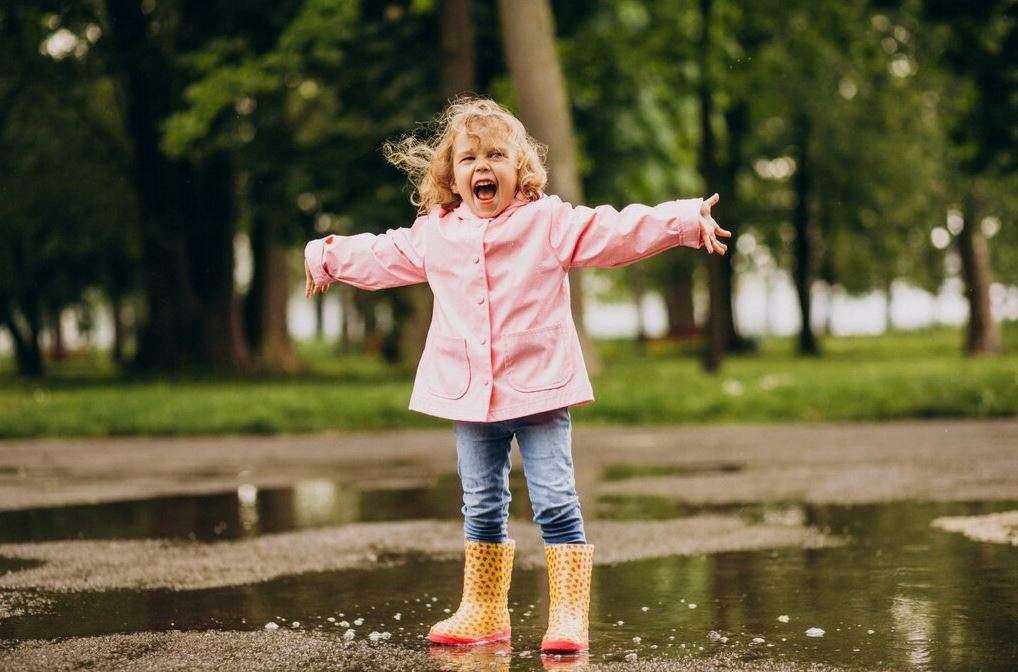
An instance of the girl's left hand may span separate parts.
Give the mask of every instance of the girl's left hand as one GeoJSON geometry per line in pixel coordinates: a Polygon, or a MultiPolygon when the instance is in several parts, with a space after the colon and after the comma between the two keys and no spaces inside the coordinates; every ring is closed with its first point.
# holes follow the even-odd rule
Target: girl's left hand
{"type": "Polygon", "coordinates": [[[727,246],[718,240],[718,236],[730,238],[732,233],[720,227],[711,215],[711,208],[719,202],[720,196],[716,193],[709,198],[704,200],[700,209],[700,241],[709,253],[723,255],[727,250],[727,246]]]}

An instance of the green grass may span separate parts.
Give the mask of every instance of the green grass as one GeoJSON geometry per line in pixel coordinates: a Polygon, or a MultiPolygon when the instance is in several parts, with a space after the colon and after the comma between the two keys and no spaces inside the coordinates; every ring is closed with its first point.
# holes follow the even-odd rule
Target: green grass
{"type": "MultiPolygon", "coordinates": [[[[766,339],[756,354],[728,358],[719,376],[704,374],[689,343],[653,342],[642,355],[633,342],[609,341],[597,343],[605,364],[604,373],[594,378],[595,404],[572,409],[577,423],[665,423],[873,420],[906,418],[1018,416],[1018,324],[1004,325],[1005,356],[969,359],[960,354],[961,332],[951,329],[896,333],[875,337],[824,338],[822,358],[796,358],[791,339],[766,339]]],[[[413,374],[360,355],[335,357],[325,343],[301,346],[311,372],[297,376],[230,377],[207,375],[172,379],[120,376],[100,354],[80,356],[56,366],[42,380],[26,381],[13,376],[11,360],[0,362],[0,437],[211,434],[222,433],[261,434],[433,426],[447,427],[449,422],[407,410],[413,374]]]]}

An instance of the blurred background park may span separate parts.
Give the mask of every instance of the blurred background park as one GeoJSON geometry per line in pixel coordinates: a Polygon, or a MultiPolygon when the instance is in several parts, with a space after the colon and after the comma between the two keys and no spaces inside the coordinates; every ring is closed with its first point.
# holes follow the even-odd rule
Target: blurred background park
{"type": "Polygon", "coordinates": [[[304,432],[445,424],[405,408],[432,309],[427,285],[371,293],[336,284],[324,298],[304,299],[301,252],[307,239],[408,226],[414,214],[405,177],[383,161],[381,143],[427,124],[449,99],[465,91],[493,97],[513,109],[536,138],[549,145],[550,191],[574,203],[647,203],[720,192],[717,220],[736,235],[723,259],[680,248],[624,269],[573,275],[574,310],[598,401],[573,415],[581,423],[660,423],[1014,416],[1018,411],[1018,180],[1016,176],[1016,4],[1010,0],[758,0],[480,1],[218,0],[7,0],[0,9],[0,436],[304,432]]]}

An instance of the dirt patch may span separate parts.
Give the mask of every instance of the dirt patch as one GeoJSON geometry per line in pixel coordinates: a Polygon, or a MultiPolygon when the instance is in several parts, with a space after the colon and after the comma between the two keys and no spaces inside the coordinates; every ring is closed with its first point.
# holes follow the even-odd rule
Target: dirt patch
{"type": "Polygon", "coordinates": [[[373,646],[364,641],[347,643],[338,638],[305,632],[280,630],[275,632],[168,632],[76,638],[59,641],[28,640],[0,653],[0,670],[18,670],[22,672],[46,672],[84,670],[139,672],[178,670],[221,672],[266,670],[305,672],[345,670],[372,670],[398,672],[424,669],[430,665],[425,653],[395,646],[373,646]]]}
{"type": "MultiPolygon", "coordinates": [[[[461,523],[451,521],[404,521],[388,523],[361,523],[264,536],[236,541],[210,543],[161,540],[121,541],[69,541],[0,545],[0,556],[43,562],[39,565],[0,576],[0,586],[11,588],[35,587],[58,591],[102,590],[126,588],[188,590],[253,583],[306,572],[370,568],[408,554],[421,554],[434,559],[460,559],[463,545],[461,523]]],[[[595,563],[610,564],[661,556],[786,547],[817,548],[838,545],[842,541],[807,527],[770,524],[755,524],[735,516],[705,515],[665,521],[593,521],[587,525],[588,539],[597,546],[595,563]]],[[[544,566],[543,546],[536,525],[516,522],[510,527],[518,544],[517,565],[523,569],[544,566]]]]}
{"type": "Polygon", "coordinates": [[[598,496],[654,496],[691,504],[714,505],[797,501],[816,504],[863,504],[897,501],[984,501],[1018,499],[1018,453],[1012,449],[1018,434],[1018,422],[903,423],[884,426],[819,426],[807,432],[800,426],[758,428],[753,447],[745,445],[745,437],[739,436],[730,446],[717,445],[721,436],[709,436],[701,430],[690,430],[681,457],[660,455],[657,462],[651,463],[650,437],[641,442],[633,436],[632,465],[655,464],[660,475],[639,474],[641,469],[633,466],[634,477],[594,484],[598,496]],[[709,445],[716,453],[715,458],[742,465],[739,471],[668,474],[664,467],[695,463],[709,445]]]}
{"type": "Polygon", "coordinates": [[[960,533],[972,540],[977,541],[1018,546],[1018,511],[1009,511],[978,516],[944,517],[935,519],[930,525],[946,531],[960,533]]]}
{"type": "Polygon", "coordinates": [[[75,638],[58,641],[28,640],[9,647],[0,641],[0,670],[18,670],[22,672],[65,672],[100,669],[111,672],[162,672],[179,670],[221,672],[299,671],[306,672],[353,670],[400,672],[415,670],[492,670],[507,672],[511,669],[588,670],[592,672],[711,672],[715,670],[738,672],[832,672],[845,669],[819,663],[801,663],[784,660],[743,660],[730,651],[682,658],[599,663],[587,658],[541,657],[534,652],[514,652],[509,648],[493,653],[448,649],[421,650],[386,644],[371,644],[360,640],[347,643],[336,637],[312,632],[280,630],[273,632],[167,632],[75,638]]]}

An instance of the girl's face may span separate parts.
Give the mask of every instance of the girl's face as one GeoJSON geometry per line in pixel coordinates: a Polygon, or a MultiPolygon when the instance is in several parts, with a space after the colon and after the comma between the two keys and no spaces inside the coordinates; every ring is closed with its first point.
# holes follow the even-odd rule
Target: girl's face
{"type": "Polygon", "coordinates": [[[515,199],[517,188],[517,153],[496,134],[477,135],[459,132],[452,146],[454,181],[453,192],[458,194],[476,216],[490,219],[502,212],[515,199]]]}

